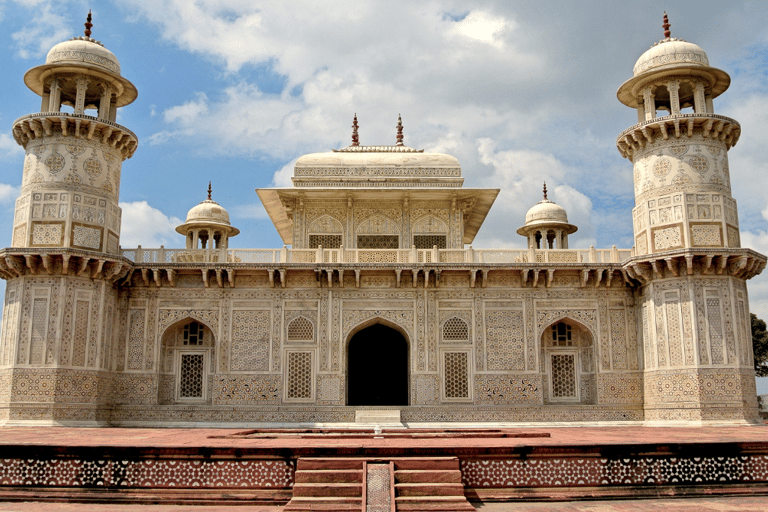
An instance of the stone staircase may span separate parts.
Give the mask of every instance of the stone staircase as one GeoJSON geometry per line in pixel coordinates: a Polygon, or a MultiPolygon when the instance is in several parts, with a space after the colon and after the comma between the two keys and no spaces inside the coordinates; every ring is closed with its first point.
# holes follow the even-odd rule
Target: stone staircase
{"type": "Polygon", "coordinates": [[[365,471],[365,459],[353,458],[298,458],[292,500],[282,509],[286,512],[300,512],[321,511],[326,512],[349,511],[362,511],[364,502],[363,497],[363,491],[365,471]]]}
{"type": "Polygon", "coordinates": [[[292,499],[284,508],[285,512],[337,511],[382,512],[408,511],[419,512],[439,511],[444,512],[471,512],[475,510],[465,498],[458,458],[454,457],[394,458],[388,460],[359,458],[300,458],[297,463],[292,499]],[[394,482],[394,493],[390,484],[394,482]]]}
{"type": "Polygon", "coordinates": [[[465,498],[458,457],[433,457],[431,458],[409,458],[393,459],[394,465],[396,511],[413,511],[474,512],[475,508],[465,498]]]}

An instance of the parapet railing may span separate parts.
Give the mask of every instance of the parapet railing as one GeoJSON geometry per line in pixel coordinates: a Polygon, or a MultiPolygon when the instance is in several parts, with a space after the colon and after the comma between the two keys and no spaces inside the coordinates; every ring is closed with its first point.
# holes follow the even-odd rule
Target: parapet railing
{"type": "Polygon", "coordinates": [[[486,263],[490,264],[513,263],[621,263],[634,255],[632,249],[619,249],[614,246],[609,249],[536,249],[474,249],[470,246],[465,249],[418,249],[414,247],[410,249],[331,249],[320,247],[316,249],[234,249],[225,248],[215,249],[184,249],[144,248],[121,249],[122,256],[136,263],[222,263],[273,264],[277,263],[330,264],[346,263],[350,264],[447,263],[486,263]]]}

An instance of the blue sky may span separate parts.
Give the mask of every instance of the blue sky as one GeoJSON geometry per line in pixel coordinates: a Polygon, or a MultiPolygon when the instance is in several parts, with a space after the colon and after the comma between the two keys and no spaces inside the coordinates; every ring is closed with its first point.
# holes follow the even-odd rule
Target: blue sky
{"type": "MultiPolygon", "coordinates": [[[[124,215],[122,247],[180,247],[184,240],[173,231],[193,205],[204,199],[208,181],[213,181],[213,198],[226,207],[241,234],[230,241],[232,247],[278,247],[283,245],[256,198],[254,188],[288,185],[293,162],[299,155],[349,145],[352,115],[359,114],[361,144],[394,144],[397,115],[402,113],[406,145],[453,154],[461,162],[467,186],[501,188],[501,194],[475,241],[474,247],[524,247],[524,239],[515,233],[527,209],[540,199],[541,182],[546,180],[553,200],[564,206],[579,230],[571,239],[571,246],[631,247],[632,168],[615,149],[615,136],[636,122],[636,113],[617,102],[615,91],[631,74],[635,60],[662,36],[662,14],[666,8],[672,24],[672,35],[701,45],[713,64],[732,75],[732,88],[714,102],[716,111],[742,123],[742,138],[729,154],[734,196],[738,200],[743,244],[768,254],[768,146],[764,127],[768,124],[768,7],[762,2],[682,1],[654,2],[365,1],[330,2],[229,0],[80,1],[0,0],[0,41],[3,72],[0,76],[0,237],[10,244],[13,201],[21,179],[23,154],[10,135],[14,119],[39,110],[40,101],[21,81],[26,70],[43,62],[50,46],[82,33],[86,12],[93,8],[93,36],[119,57],[123,75],[139,88],[138,101],[120,110],[118,122],[134,131],[141,141],[134,157],[123,164],[121,200],[124,215]]],[[[752,311],[768,319],[768,275],[750,282],[752,311]]]]}

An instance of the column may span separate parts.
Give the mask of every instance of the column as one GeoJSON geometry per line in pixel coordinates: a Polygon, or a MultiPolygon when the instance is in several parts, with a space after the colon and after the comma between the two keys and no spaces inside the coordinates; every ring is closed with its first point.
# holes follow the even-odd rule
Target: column
{"type": "Polygon", "coordinates": [[[649,85],[643,89],[644,106],[645,120],[649,121],[656,118],[656,113],[655,98],[649,85]]]}
{"type": "Polygon", "coordinates": [[[76,79],[76,88],[76,100],[74,109],[74,113],[82,115],[85,109],[85,98],[87,87],[90,81],[85,77],[81,76],[76,79]]]}
{"type": "Polygon", "coordinates": [[[679,80],[672,80],[668,82],[668,89],[670,96],[670,103],[671,115],[676,115],[680,114],[679,87],[679,80]]]}
{"type": "Polygon", "coordinates": [[[694,101],[694,110],[696,114],[701,114],[706,112],[706,106],[705,91],[704,84],[698,80],[695,84],[694,101]]]}
{"type": "Polygon", "coordinates": [[[50,84],[48,112],[60,112],[61,104],[60,96],[61,92],[59,81],[58,79],[54,78],[50,84]]]}
{"type": "Polygon", "coordinates": [[[98,113],[97,115],[99,119],[109,120],[110,114],[110,109],[112,101],[112,91],[110,85],[102,83],[100,85],[101,91],[101,95],[99,103],[98,113]]]}

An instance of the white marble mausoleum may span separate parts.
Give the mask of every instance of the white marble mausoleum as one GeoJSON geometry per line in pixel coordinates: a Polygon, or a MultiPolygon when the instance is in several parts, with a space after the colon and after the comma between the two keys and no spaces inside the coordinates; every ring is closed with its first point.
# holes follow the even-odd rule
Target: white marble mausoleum
{"type": "Polygon", "coordinates": [[[23,81],[42,100],[40,111],[14,121],[13,136],[26,152],[10,247],[0,250],[0,276],[7,281],[0,339],[0,424],[135,425],[343,425],[378,417],[412,426],[443,424],[741,424],[758,422],[746,281],[763,270],[767,258],[740,245],[737,206],[732,196],[728,152],[739,141],[740,123],[715,112],[714,100],[730,86],[730,75],[712,66],[701,47],[668,34],[637,59],[631,78],[619,88],[618,99],[636,112],[636,123],[619,135],[616,148],[633,166],[636,205],[633,210],[634,248],[572,249],[567,239],[578,227],[569,223],[566,211],[545,195],[519,223],[528,250],[474,249],[471,245],[500,190],[464,188],[460,162],[450,155],[429,153],[403,145],[401,122],[394,146],[360,146],[355,119],[351,146],[298,158],[291,187],[256,190],[285,246],[277,249],[230,249],[229,238],[239,234],[224,207],[209,197],[193,208],[179,228],[179,249],[121,248],[120,167],[138,148],[137,135],[115,122],[117,110],[136,100],[138,90],[122,75],[118,58],[90,35],[90,22],[85,35],[54,45],[44,63],[27,72],[23,81]]]}

